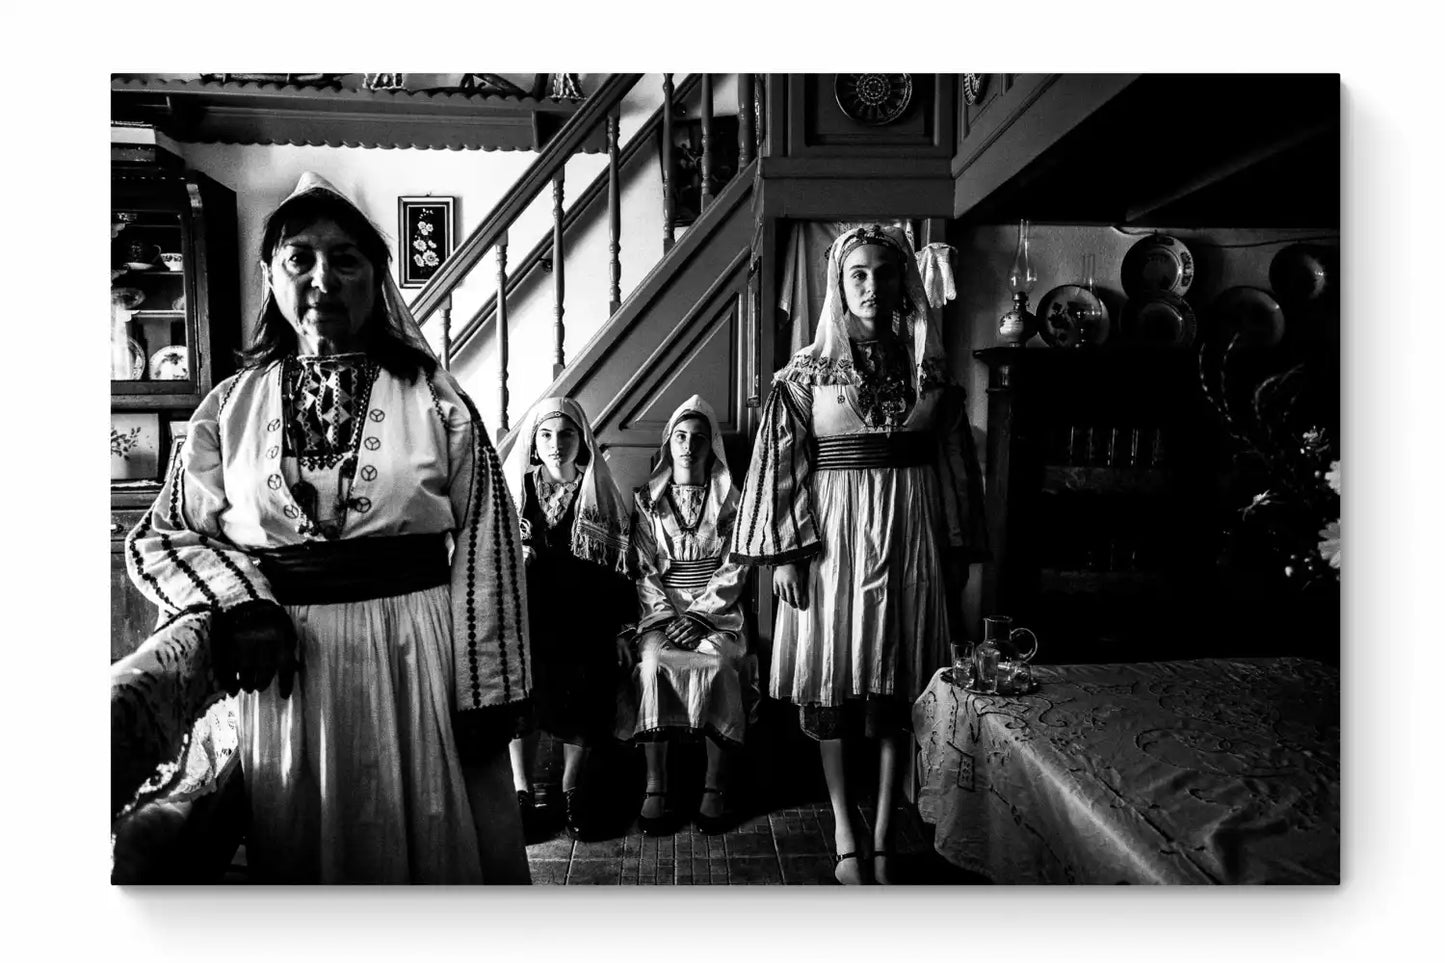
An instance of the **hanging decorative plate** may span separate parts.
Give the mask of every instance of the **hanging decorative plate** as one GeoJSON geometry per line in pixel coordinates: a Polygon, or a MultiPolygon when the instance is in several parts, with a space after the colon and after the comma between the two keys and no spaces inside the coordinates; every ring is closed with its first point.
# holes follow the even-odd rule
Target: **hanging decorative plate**
{"type": "Polygon", "coordinates": [[[913,91],[911,74],[890,74],[866,73],[862,74],[837,74],[835,81],[835,97],[839,107],[848,117],[871,126],[883,126],[894,122],[900,118],[910,105],[913,91]]]}
{"type": "Polygon", "coordinates": [[[962,75],[962,90],[965,103],[971,105],[978,103],[986,84],[986,75],[982,74],[967,73],[962,75]]]}
{"type": "Polygon", "coordinates": [[[1274,346],[1283,338],[1285,327],[1285,315],[1279,304],[1268,292],[1255,287],[1239,286],[1225,290],[1214,300],[1209,313],[1223,344],[1239,335],[1241,343],[1256,347],[1274,346]]]}
{"type": "Polygon", "coordinates": [[[1101,299],[1086,287],[1074,284],[1066,284],[1052,289],[1038,303],[1036,314],[1040,327],[1040,336],[1046,343],[1056,347],[1070,347],[1102,344],[1108,339],[1111,327],[1108,311],[1101,299]]]}
{"type": "Polygon", "coordinates": [[[185,380],[189,379],[188,364],[188,353],[185,345],[170,345],[160,349],[152,355],[149,361],[148,369],[151,380],[185,380]]]}
{"type": "Polygon", "coordinates": [[[1132,298],[1126,305],[1121,322],[1122,335],[1133,341],[1168,347],[1187,347],[1194,342],[1197,324],[1193,310],[1184,300],[1171,294],[1159,293],[1139,298],[1132,298]]]}
{"type": "Polygon", "coordinates": [[[1330,285],[1330,272],[1327,262],[1328,253],[1321,248],[1305,244],[1291,244],[1281,249],[1272,259],[1269,271],[1270,285],[1279,298],[1289,303],[1300,303],[1314,300],[1320,297],[1330,285]]]}
{"type": "Polygon", "coordinates": [[[1192,254],[1185,245],[1176,238],[1165,234],[1152,234],[1135,243],[1125,255],[1121,267],[1121,283],[1126,293],[1132,298],[1157,293],[1165,293],[1181,297],[1189,290],[1195,275],[1195,262],[1192,254]]]}

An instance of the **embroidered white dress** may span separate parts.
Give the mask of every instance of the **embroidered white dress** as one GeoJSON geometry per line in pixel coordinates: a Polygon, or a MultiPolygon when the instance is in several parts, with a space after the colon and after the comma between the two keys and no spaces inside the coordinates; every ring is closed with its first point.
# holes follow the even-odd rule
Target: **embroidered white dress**
{"type": "MultiPolygon", "coordinates": [[[[444,370],[409,384],[379,369],[369,392],[339,534],[340,539],[449,532],[454,541],[449,584],[393,597],[334,604],[285,606],[298,631],[303,672],[289,700],[279,698],[276,685],[240,697],[241,757],[253,814],[246,851],[253,873],[261,879],[324,882],[481,882],[477,838],[452,728],[452,710],[504,705],[526,697],[529,687],[525,588],[518,521],[494,452],[474,407],[444,370]]],[[[326,539],[292,492],[304,475],[284,457],[282,365],[245,370],[219,385],[196,410],[182,454],[153,508],[129,536],[126,551],[132,579],[161,607],[162,617],[192,607],[221,608],[274,595],[249,552],[326,539]]]]}
{"type": "Polygon", "coordinates": [[[757,701],[742,607],[746,568],[731,560],[728,548],[737,511],[737,493],[726,468],[715,415],[702,399],[694,397],[674,413],[664,437],[683,416],[701,415],[709,421],[713,439],[712,469],[708,485],[680,486],[671,484],[671,457],[663,458],[649,485],[636,490],[631,549],[641,574],[636,584],[641,611],[631,693],[623,697],[619,738],[626,738],[670,728],[707,732],[733,742],[743,741],[749,716],[757,701]],[[691,652],[667,645],[663,629],[676,617],[693,618],[706,634],[691,652]]]}
{"type": "Polygon", "coordinates": [[[953,551],[962,563],[986,555],[980,477],[961,390],[949,383],[941,343],[909,245],[897,229],[872,227],[840,236],[829,251],[828,285],[816,340],[778,374],[764,407],[734,532],[732,551],[737,561],[769,566],[807,562],[807,609],[778,604],[768,694],[801,705],[840,706],[849,698],[877,696],[914,700],[944,658],[950,636],[944,578],[944,552],[953,551]],[[851,341],[839,267],[853,246],[883,243],[898,252],[909,311],[873,340],[851,341]]]}

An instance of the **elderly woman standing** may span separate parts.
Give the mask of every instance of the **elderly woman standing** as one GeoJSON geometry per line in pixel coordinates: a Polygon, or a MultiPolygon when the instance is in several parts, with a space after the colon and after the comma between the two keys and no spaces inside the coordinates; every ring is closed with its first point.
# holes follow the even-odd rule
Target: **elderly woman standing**
{"type": "Polygon", "coordinates": [[[968,562],[983,556],[982,487],[962,394],[952,383],[909,242],[897,228],[870,225],[838,236],[829,251],[826,295],[814,343],[798,352],[777,376],[763,413],[732,542],[734,560],[773,566],[773,587],[779,597],[769,694],[798,704],[803,731],[818,742],[836,821],[837,879],[848,884],[865,881],[868,849],[856,841],[846,792],[843,739],[863,735],[880,740],[880,773],[871,869],[879,882],[888,882],[888,845],[897,771],[909,728],[909,708],[936,667],[942,663],[950,625],[962,636],[961,598],[968,562]]]}
{"type": "Polygon", "coordinates": [[[636,636],[637,662],[632,674],[632,692],[623,700],[624,710],[635,709],[635,718],[627,720],[621,735],[642,741],[646,753],[647,785],[638,825],[648,835],[669,831],[667,750],[669,737],[682,731],[705,735],[708,767],[696,825],[705,835],[725,831],[734,813],[726,800],[725,751],[742,743],[751,709],[757,705],[741,603],[746,570],[731,558],[728,546],[737,515],[737,492],[727,466],[716,416],[710,405],[696,394],[679,407],[669,419],[657,465],[647,484],[636,490],[631,550],[641,574],[636,584],[641,613],[636,636]]]}
{"type": "Polygon", "coordinates": [[[308,174],[266,221],[259,255],[269,290],[245,368],[215,388],[197,409],[180,459],[152,509],[127,539],[131,578],[166,613],[201,607],[214,611],[211,653],[218,682],[240,698],[241,759],[252,810],[246,857],[253,876],[264,881],[361,882],[515,882],[527,879],[520,823],[507,775],[507,745],[530,688],[526,598],[518,521],[485,429],[471,401],[432,357],[387,272],[387,244],[358,208],[321,178],[308,174]]]}

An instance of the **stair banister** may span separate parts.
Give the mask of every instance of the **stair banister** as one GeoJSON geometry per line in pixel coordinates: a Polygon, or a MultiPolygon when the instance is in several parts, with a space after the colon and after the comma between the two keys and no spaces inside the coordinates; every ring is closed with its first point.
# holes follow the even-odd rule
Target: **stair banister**
{"type": "Polygon", "coordinates": [[[478,263],[485,251],[493,246],[500,235],[509,228],[565,165],[567,161],[613,110],[617,109],[628,92],[642,78],[643,74],[614,74],[607,78],[550,140],[514,186],[456,249],[422,290],[411,307],[416,320],[423,325],[440,306],[443,299],[453,291],[478,263]]]}
{"type": "MultiPolygon", "coordinates": [[[[548,230],[528,253],[516,261],[506,283],[505,293],[510,296],[520,289],[534,270],[551,259],[552,232],[548,230]]],[[[653,142],[652,138],[661,129],[663,109],[660,105],[652,116],[642,124],[625,145],[620,145],[618,174],[638,157],[653,142]]],[[[610,168],[600,174],[585,189],[576,195],[565,215],[564,230],[571,230],[574,224],[583,217],[593,202],[601,196],[604,190],[609,190],[612,177],[610,168]]],[[[493,295],[466,321],[458,327],[452,354],[458,354],[474,337],[478,336],[492,319],[497,309],[497,296],[493,295]]],[[[695,73],[676,86],[675,99],[685,101],[701,78],[695,73]]],[[[610,315],[621,305],[620,259],[615,271],[615,306],[611,306],[610,315]]],[[[617,217],[617,235],[620,239],[620,186],[619,182],[617,217]]]]}

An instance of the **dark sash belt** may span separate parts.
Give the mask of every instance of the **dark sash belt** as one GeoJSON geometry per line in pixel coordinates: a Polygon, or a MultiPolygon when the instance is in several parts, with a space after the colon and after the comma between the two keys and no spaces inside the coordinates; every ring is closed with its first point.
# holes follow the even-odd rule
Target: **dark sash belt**
{"type": "Polygon", "coordinates": [[[815,438],[813,470],[836,470],[914,467],[933,464],[937,454],[935,436],[930,432],[908,432],[855,434],[820,437],[815,438]]]}
{"type": "Polygon", "coordinates": [[[712,576],[721,565],[721,557],[697,560],[685,561],[672,560],[667,572],[661,575],[662,582],[668,587],[695,591],[706,587],[712,576]]]}
{"type": "Polygon", "coordinates": [[[278,602],[287,605],[329,604],[370,600],[403,595],[450,583],[450,571],[445,533],[434,533],[309,542],[253,553],[278,602]]]}

